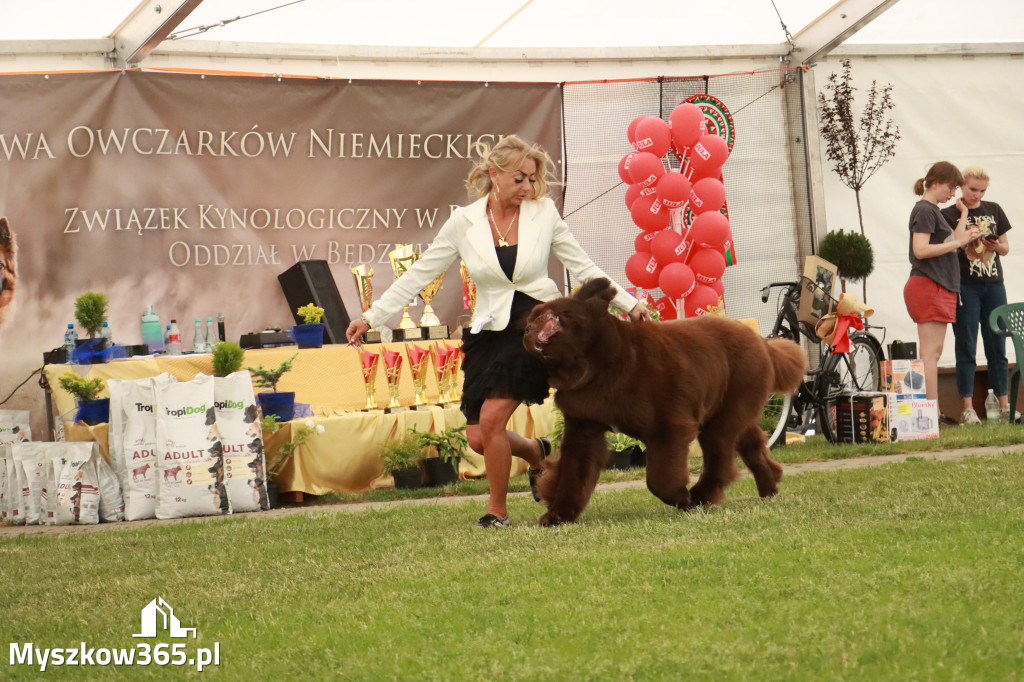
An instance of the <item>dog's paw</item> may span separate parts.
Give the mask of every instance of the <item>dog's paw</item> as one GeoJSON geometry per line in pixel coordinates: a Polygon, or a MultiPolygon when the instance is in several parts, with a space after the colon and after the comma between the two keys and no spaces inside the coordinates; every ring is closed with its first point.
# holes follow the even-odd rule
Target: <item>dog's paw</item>
{"type": "Polygon", "coordinates": [[[557,515],[549,512],[544,514],[537,520],[540,527],[553,527],[568,522],[557,515]]]}

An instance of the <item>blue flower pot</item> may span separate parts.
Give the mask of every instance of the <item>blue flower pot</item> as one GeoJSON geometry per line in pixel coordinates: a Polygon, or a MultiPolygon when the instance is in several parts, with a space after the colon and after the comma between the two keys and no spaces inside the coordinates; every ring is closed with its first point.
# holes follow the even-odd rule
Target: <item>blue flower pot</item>
{"type": "Polygon", "coordinates": [[[264,392],[256,395],[264,416],[272,414],[276,415],[281,422],[290,421],[294,416],[294,408],[295,392],[264,392]]]}
{"type": "Polygon", "coordinates": [[[291,334],[299,348],[319,348],[323,346],[324,327],[324,323],[307,323],[294,326],[291,330],[291,334]]]}
{"type": "Polygon", "coordinates": [[[77,411],[75,421],[83,423],[87,425],[95,425],[109,422],[109,398],[105,398],[83,402],[79,402],[77,411]]]}

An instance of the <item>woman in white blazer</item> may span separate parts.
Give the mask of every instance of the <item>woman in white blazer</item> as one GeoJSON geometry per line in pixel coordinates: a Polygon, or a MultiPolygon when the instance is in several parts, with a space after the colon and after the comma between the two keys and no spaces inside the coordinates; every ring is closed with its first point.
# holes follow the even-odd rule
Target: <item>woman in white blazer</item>
{"type": "MultiPolygon", "coordinates": [[[[506,429],[508,421],[520,403],[542,403],[549,394],[547,373],[540,361],[525,351],[522,342],[526,317],[535,305],[563,295],[548,274],[549,255],[553,253],[579,282],[606,276],[581,249],[546,192],[554,163],[540,146],[528,144],[516,136],[507,136],[492,148],[478,143],[479,158],[465,181],[475,202],[455,210],[421,258],[388,289],[361,318],[353,321],[346,332],[349,343],[357,344],[367,330],[385,323],[458,258],[463,259],[478,291],[470,332],[463,336],[464,374],[462,409],[467,419],[467,436],[470,446],[484,457],[490,493],[486,514],[475,524],[481,528],[509,526],[506,498],[513,454],[529,462],[531,488],[537,498],[535,485],[542,459],[551,452],[547,438],[529,439],[506,429]]],[[[647,309],[616,284],[615,306],[628,311],[632,321],[650,318],[647,309]]]]}

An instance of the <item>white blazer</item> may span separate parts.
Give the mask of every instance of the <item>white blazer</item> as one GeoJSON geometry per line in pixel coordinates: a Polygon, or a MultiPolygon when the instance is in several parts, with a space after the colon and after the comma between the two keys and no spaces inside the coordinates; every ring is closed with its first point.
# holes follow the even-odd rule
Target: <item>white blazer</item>
{"type": "MultiPolygon", "coordinates": [[[[512,300],[516,290],[544,302],[552,300],[564,294],[548,275],[549,256],[552,252],[577,280],[582,282],[607,275],[595,265],[570,232],[550,197],[523,202],[520,209],[517,259],[512,280],[507,279],[499,263],[486,211],[487,196],[469,205],[456,209],[442,227],[430,246],[406,273],[400,277],[362,317],[372,327],[379,327],[413,300],[424,287],[449,268],[457,258],[462,258],[477,288],[477,300],[471,324],[473,330],[504,330],[509,323],[512,300]]],[[[612,304],[625,311],[631,310],[638,302],[618,285],[613,283],[617,292],[612,304]]]]}

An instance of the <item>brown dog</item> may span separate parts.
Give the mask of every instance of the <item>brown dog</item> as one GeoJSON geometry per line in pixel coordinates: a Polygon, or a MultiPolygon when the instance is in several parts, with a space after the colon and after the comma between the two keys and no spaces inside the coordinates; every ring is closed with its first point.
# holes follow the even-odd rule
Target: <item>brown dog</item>
{"type": "Polygon", "coordinates": [[[663,502],[684,509],[721,502],[725,488],[738,477],[734,459],[737,452],[752,472],[760,497],[775,496],[783,467],[771,459],[758,420],[771,392],[795,392],[804,376],[805,356],[799,345],[788,340],[764,340],[742,323],[714,316],[673,322],[627,323],[607,313],[614,291],[608,279],[599,278],[585,283],[574,296],[538,305],[530,314],[523,345],[548,366],[551,385],[556,389],[555,402],[564,415],[565,427],[559,463],[545,463],[545,471],[538,483],[542,500],[549,506],[539,523],[544,527],[576,520],[587,504],[608,457],[606,432],[615,429],[643,441],[647,447],[647,487],[663,502]],[[703,470],[696,484],[689,491],[688,448],[696,436],[703,452],[703,470]]]}
{"type": "Polygon", "coordinates": [[[16,244],[13,233],[6,218],[0,217],[0,326],[4,322],[11,309],[9,306],[13,299],[17,285],[16,254],[16,244]]]}

